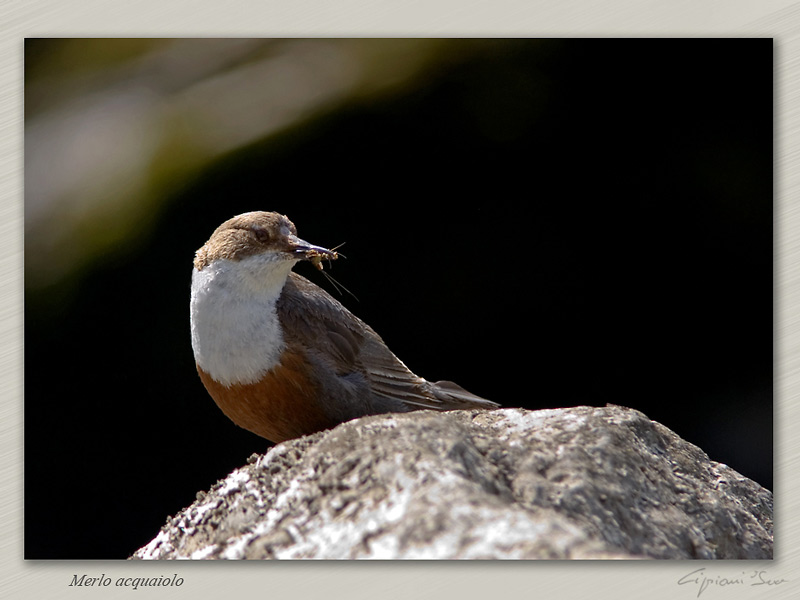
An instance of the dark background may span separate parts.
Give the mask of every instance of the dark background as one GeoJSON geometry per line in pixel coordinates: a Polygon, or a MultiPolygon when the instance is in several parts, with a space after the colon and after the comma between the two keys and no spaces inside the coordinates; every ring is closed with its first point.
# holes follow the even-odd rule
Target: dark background
{"type": "MultiPolygon", "coordinates": [[[[340,300],[375,329],[410,368],[427,379],[452,379],[475,393],[504,404],[532,409],[615,403],[640,410],[736,470],[772,490],[772,92],[772,39],[750,40],[483,40],[466,56],[441,61],[422,78],[386,97],[349,103],[299,126],[227,153],[192,177],[181,179],[166,194],[153,225],[130,251],[97,260],[70,285],[26,291],[25,330],[25,558],[124,558],[154,537],[165,520],[269,443],[233,425],[215,406],[196,375],[189,335],[189,287],[192,256],[220,222],[243,211],[274,210],[289,215],[306,241],[330,247],[345,241],[344,255],[329,271],[358,297],[340,300]]],[[[27,46],[28,69],[48,56],[45,42],[27,46]]],[[[309,264],[295,269],[335,294],[309,264]]]]}

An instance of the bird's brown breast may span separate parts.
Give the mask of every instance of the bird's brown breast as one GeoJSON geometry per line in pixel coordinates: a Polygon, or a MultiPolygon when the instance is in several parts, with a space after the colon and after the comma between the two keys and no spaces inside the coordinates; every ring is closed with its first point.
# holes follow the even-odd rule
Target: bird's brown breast
{"type": "Polygon", "coordinates": [[[309,371],[309,366],[301,353],[288,350],[283,353],[279,364],[271,369],[260,381],[250,384],[234,384],[228,387],[216,381],[198,365],[198,371],[203,384],[223,413],[239,426],[276,443],[333,427],[339,423],[325,415],[319,404],[322,395],[309,371]]]}

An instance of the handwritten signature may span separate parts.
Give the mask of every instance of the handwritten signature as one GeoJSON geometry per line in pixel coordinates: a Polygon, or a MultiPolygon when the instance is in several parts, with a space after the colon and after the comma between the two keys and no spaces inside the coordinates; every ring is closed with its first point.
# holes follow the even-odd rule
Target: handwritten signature
{"type": "Polygon", "coordinates": [[[742,571],[740,576],[733,577],[719,576],[712,576],[706,573],[706,568],[700,568],[680,578],[677,582],[678,585],[683,585],[694,584],[697,588],[697,598],[710,587],[714,586],[719,588],[737,586],[776,586],[789,581],[783,578],[775,579],[769,578],[765,570],[758,570],[742,571]]]}

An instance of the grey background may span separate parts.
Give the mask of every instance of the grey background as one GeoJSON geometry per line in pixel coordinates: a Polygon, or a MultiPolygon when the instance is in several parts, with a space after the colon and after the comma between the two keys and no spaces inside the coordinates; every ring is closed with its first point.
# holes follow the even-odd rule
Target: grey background
{"type": "MultiPolygon", "coordinates": [[[[422,598],[426,593],[462,597],[484,595],[501,581],[509,593],[528,596],[534,586],[537,592],[572,596],[609,588],[615,597],[635,597],[643,591],[654,597],[675,597],[675,582],[688,565],[352,565],[314,565],[283,565],[270,569],[267,585],[262,570],[233,565],[221,566],[219,573],[194,565],[179,565],[192,573],[193,588],[184,588],[173,595],[197,597],[198,588],[211,595],[231,588],[230,577],[235,577],[237,590],[263,594],[266,584],[272,593],[290,590],[300,596],[324,589],[332,597],[372,597],[377,589],[385,597],[404,597],[411,589],[422,598]]],[[[796,55],[797,14],[784,2],[736,7],[747,12],[712,11],[708,4],[640,12],[627,5],[605,7],[601,12],[575,11],[575,3],[561,3],[551,11],[510,4],[512,10],[498,13],[478,10],[470,16],[442,11],[425,23],[453,23],[453,27],[483,32],[492,25],[499,32],[519,32],[520,23],[531,22],[528,28],[556,33],[598,31],[671,34],[677,30],[696,33],[742,31],[746,34],[778,35],[782,82],[780,99],[792,95],[797,75],[784,69],[796,55]]],[[[13,67],[20,67],[22,35],[64,30],[107,33],[122,16],[130,28],[159,30],[167,18],[177,16],[186,5],[177,2],[170,10],[158,4],[143,12],[140,5],[129,15],[119,8],[112,14],[97,11],[94,3],[71,2],[69,11],[46,1],[32,8],[8,1],[0,9],[11,17],[11,35],[3,39],[4,73],[11,75],[4,104],[15,111],[7,125],[18,134],[2,138],[2,154],[8,163],[3,191],[5,276],[12,285],[3,291],[8,304],[19,306],[21,295],[21,119],[19,115],[21,88],[13,67]]],[[[4,356],[6,397],[12,400],[3,406],[5,481],[18,483],[3,490],[9,533],[4,546],[5,587],[15,597],[33,591],[46,598],[59,596],[77,563],[21,563],[21,354],[21,310],[2,321],[8,348],[4,356]]],[[[367,9],[354,3],[338,8],[335,15],[323,10],[317,20],[309,21],[306,14],[283,13],[285,31],[333,31],[347,19],[347,32],[359,27],[372,33],[408,27],[415,15],[383,6],[367,9]],[[347,8],[357,8],[348,21],[347,8]]],[[[792,328],[779,327],[778,349],[781,360],[776,436],[779,444],[778,465],[779,497],[791,491],[793,481],[789,472],[793,450],[791,431],[796,425],[796,412],[785,401],[798,385],[790,376],[792,355],[788,352],[796,343],[792,328]]],[[[798,275],[792,260],[796,251],[790,207],[781,201],[777,210],[782,256],[777,268],[782,283],[779,322],[789,323],[798,275]]],[[[788,103],[779,99],[779,194],[791,189],[797,177],[787,158],[792,139],[785,132],[792,130],[788,103]]],[[[796,507],[789,503],[783,510],[784,531],[776,545],[781,559],[769,566],[775,576],[792,576],[787,563],[796,555],[796,520],[791,516],[796,507]]],[[[251,21],[238,21],[227,12],[225,18],[214,20],[213,26],[222,32],[251,30],[251,21]]],[[[186,27],[209,28],[210,11],[200,10],[182,20],[186,27]]],[[[162,566],[114,564],[114,569],[160,572],[162,566]]],[[[726,597],[751,597],[753,590],[726,589],[726,597]]],[[[770,597],[789,597],[789,587],[770,590],[770,597]]],[[[737,576],[738,566],[715,570],[717,574],[737,576]]],[[[84,563],[102,568],[113,563],[84,563]]],[[[128,592],[113,590],[106,598],[128,592]]]]}

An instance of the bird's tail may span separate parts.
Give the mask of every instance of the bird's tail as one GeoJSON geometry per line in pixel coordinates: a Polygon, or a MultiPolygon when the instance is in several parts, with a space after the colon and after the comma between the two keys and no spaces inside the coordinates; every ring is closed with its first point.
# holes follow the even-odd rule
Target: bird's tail
{"type": "Polygon", "coordinates": [[[473,394],[451,381],[441,380],[432,384],[432,391],[437,399],[442,402],[441,410],[452,410],[477,408],[486,409],[494,409],[501,406],[497,403],[473,394]]]}

